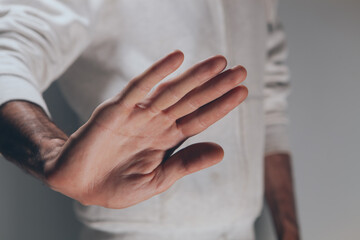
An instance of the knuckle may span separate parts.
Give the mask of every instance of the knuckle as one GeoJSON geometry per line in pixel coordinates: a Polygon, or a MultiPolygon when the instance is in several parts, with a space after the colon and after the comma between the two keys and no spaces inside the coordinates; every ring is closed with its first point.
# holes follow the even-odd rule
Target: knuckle
{"type": "Polygon", "coordinates": [[[213,74],[216,70],[216,64],[215,64],[212,62],[207,62],[209,63],[202,64],[196,69],[194,71],[194,76],[198,76],[198,79],[196,80],[200,81],[203,77],[206,77],[213,74]]]}
{"type": "Polygon", "coordinates": [[[194,110],[198,109],[198,105],[199,107],[200,105],[199,101],[198,101],[194,99],[189,99],[186,101],[187,105],[191,108],[190,109],[194,110]]]}
{"type": "Polygon", "coordinates": [[[152,87],[147,85],[144,81],[138,80],[136,80],[132,83],[133,87],[134,87],[141,92],[142,92],[147,94],[152,88],[152,87]]]}
{"type": "Polygon", "coordinates": [[[202,129],[206,129],[208,126],[208,124],[203,121],[200,117],[198,117],[196,118],[199,125],[202,129]]]}
{"type": "Polygon", "coordinates": [[[213,86],[212,90],[215,92],[216,92],[216,94],[221,96],[224,92],[224,91],[221,86],[213,86]]]}
{"type": "Polygon", "coordinates": [[[137,108],[138,106],[139,108],[145,110],[146,112],[147,113],[152,116],[159,114],[162,111],[155,105],[157,104],[151,103],[141,103],[137,104],[137,108]]]}
{"type": "Polygon", "coordinates": [[[239,72],[235,71],[231,74],[230,75],[228,79],[229,82],[231,82],[231,84],[235,84],[239,83],[241,78],[241,74],[239,72]]]}
{"type": "Polygon", "coordinates": [[[167,121],[171,123],[172,123],[177,120],[177,116],[171,111],[169,110],[165,111],[166,110],[162,111],[162,113],[167,121]]]}
{"type": "Polygon", "coordinates": [[[150,113],[155,115],[161,112],[161,110],[154,104],[150,104],[147,108],[148,112],[150,112],[150,113]]]}

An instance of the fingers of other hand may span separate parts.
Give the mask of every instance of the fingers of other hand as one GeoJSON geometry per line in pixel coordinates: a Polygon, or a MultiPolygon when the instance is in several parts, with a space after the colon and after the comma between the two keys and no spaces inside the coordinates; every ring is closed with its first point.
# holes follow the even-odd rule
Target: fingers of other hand
{"type": "Polygon", "coordinates": [[[155,85],[167,76],[176,70],[182,63],[184,59],[184,55],[181,51],[177,50],[164,57],[156,62],[143,73],[139,76],[131,80],[121,93],[119,101],[126,106],[131,107],[142,100],[150,91],[155,85]]]}
{"type": "Polygon", "coordinates": [[[197,88],[190,92],[179,101],[164,111],[166,113],[176,119],[184,116],[196,110],[200,107],[210,102],[224,94],[236,86],[240,83],[245,80],[247,74],[246,69],[241,66],[237,66],[222,73],[218,75],[201,86],[197,88]]]}
{"type": "Polygon", "coordinates": [[[179,151],[172,156],[164,163],[160,165],[155,169],[156,175],[153,180],[155,187],[159,193],[166,190],[179,179],[184,176],[201,170],[205,168],[209,167],[219,162],[223,159],[224,153],[222,147],[217,144],[209,142],[203,142],[199,143],[193,144],[179,151]]]}
{"type": "Polygon", "coordinates": [[[203,131],[211,125],[222,118],[238,105],[246,98],[248,94],[248,90],[245,86],[241,85],[234,88],[225,94],[213,101],[203,106],[197,110],[177,120],[178,127],[184,136],[192,136],[199,133],[203,131]]]}

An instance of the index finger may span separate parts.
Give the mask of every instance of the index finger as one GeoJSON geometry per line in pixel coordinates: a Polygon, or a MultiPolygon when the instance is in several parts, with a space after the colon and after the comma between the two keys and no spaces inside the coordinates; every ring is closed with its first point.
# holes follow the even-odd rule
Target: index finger
{"type": "Polygon", "coordinates": [[[159,60],[152,65],[140,75],[132,79],[127,86],[123,89],[119,95],[120,97],[118,100],[123,104],[128,107],[132,107],[143,99],[157,83],[176,70],[182,63],[184,59],[184,54],[180,50],[176,50],[165,57],[159,60]]]}

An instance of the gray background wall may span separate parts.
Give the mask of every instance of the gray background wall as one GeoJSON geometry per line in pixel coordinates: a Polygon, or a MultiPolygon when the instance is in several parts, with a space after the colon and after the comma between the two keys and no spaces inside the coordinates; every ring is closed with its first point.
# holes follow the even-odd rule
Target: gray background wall
{"type": "MultiPolygon", "coordinates": [[[[284,23],[287,33],[290,51],[289,63],[292,75],[293,92],[289,98],[291,125],[290,138],[293,149],[293,165],[298,209],[303,239],[322,239],[326,240],[355,239],[360,235],[360,193],[358,185],[360,181],[360,143],[359,139],[360,133],[360,98],[359,94],[360,88],[360,0],[288,0],[281,2],[279,12],[280,17],[284,23]]],[[[42,184],[1,158],[0,163],[0,239],[70,239],[75,239],[80,225],[74,218],[71,200],[48,189],[42,184]]],[[[55,120],[65,131],[70,132],[74,130],[75,117],[63,103],[57,100],[62,97],[55,85],[45,94],[51,108],[55,120]]],[[[267,208],[265,208],[262,217],[255,223],[259,240],[275,239],[267,208]]]]}
{"type": "MultiPolygon", "coordinates": [[[[360,136],[360,50],[360,0],[283,0],[280,5],[280,16],[285,26],[290,50],[289,60],[292,76],[293,91],[289,99],[291,126],[291,142],[293,149],[297,200],[302,230],[304,239],[338,240],[343,239],[359,239],[360,233],[360,187],[360,136]]],[[[263,230],[268,229],[266,224],[260,224],[263,230]]]]}

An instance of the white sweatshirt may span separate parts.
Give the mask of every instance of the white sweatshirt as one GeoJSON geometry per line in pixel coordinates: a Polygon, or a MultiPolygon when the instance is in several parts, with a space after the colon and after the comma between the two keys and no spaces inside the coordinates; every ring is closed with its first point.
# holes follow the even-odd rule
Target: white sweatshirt
{"type": "Polygon", "coordinates": [[[132,78],[140,74],[155,61],[175,49],[181,49],[185,55],[184,64],[169,77],[176,76],[199,61],[217,54],[222,54],[228,59],[228,68],[240,64],[247,68],[248,78],[243,84],[249,88],[249,97],[225,117],[201,133],[187,140],[182,147],[201,141],[212,141],[221,145],[225,152],[223,161],[214,166],[183,178],[177,182],[167,191],[137,205],[121,210],[108,209],[96,206],[85,206],[75,203],[75,210],[81,221],[90,227],[127,236],[120,239],[201,239],[254,239],[253,224],[261,209],[263,197],[263,155],[278,152],[290,152],[288,133],[287,97],[290,91],[287,66],[283,63],[287,56],[284,34],[276,17],[275,0],[112,0],[103,1],[89,0],[7,0],[0,0],[0,105],[10,100],[21,99],[36,103],[48,111],[41,94],[57,78],[63,94],[72,108],[83,122],[87,120],[95,107],[105,100],[119,92],[132,78]]]}

